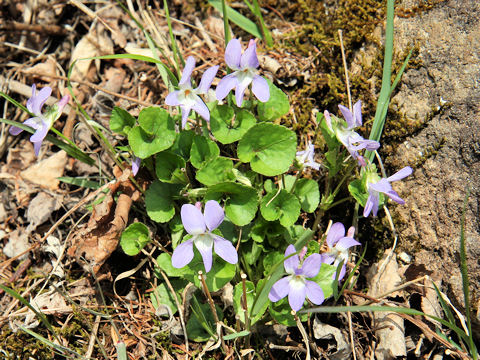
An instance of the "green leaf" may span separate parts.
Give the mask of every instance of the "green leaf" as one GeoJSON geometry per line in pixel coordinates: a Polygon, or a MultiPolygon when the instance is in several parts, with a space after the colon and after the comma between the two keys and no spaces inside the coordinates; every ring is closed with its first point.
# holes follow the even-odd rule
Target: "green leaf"
{"type": "Polygon", "coordinates": [[[262,121],[273,121],[285,115],[289,112],[290,106],[288,98],[286,94],[282,90],[277,87],[268,79],[267,80],[270,92],[270,97],[268,101],[264,103],[259,102],[257,108],[259,119],[262,121]]]}
{"type": "Polygon", "coordinates": [[[315,211],[319,204],[320,200],[320,194],[319,187],[317,182],[311,179],[304,179],[297,180],[296,186],[294,190],[294,194],[298,197],[302,210],[306,212],[311,213],[315,211]]]}
{"type": "Polygon", "coordinates": [[[296,153],[296,136],[294,132],[282,126],[269,123],[261,123],[250,128],[240,141],[237,150],[239,159],[243,162],[250,162],[251,168],[256,172],[268,176],[273,176],[281,174],[287,171],[292,163],[296,153]]]}
{"type": "Polygon", "coordinates": [[[195,135],[193,139],[190,155],[190,160],[193,166],[198,169],[202,168],[205,164],[215,159],[219,156],[220,151],[216,143],[209,139],[203,136],[199,135],[195,135]]]}
{"type": "MultiPolygon", "coordinates": [[[[214,316],[211,310],[209,305],[206,303],[202,304],[195,300],[192,304],[192,313],[186,325],[187,334],[189,339],[196,342],[203,342],[208,340],[214,336],[216,327],[214,316]]],[[[218,318],[223,320],[223,313],[221,309],[216,304],[215,306],[218,318]]]]}
{"type": "MultiPolygon", "coordinates": [[[[150,293],[150,298],[152,302],[153,307],[156,309],[162,305],[168,306],[171,310],[173,315],[178,311],[175,300],[172,293],[165,283],[163,282],[156,287],[152,293],[150,293]]],[[[169,279],[170,282],[173,288],[179,291],[184,288],[187,284],[186,280],[180,279],[169,279]]],[[[177,297],[180,299],[182,297],[177,297]]]]}
{"type": "Polygon", "coordinates": [[[270,245],[274,247],[277,247],[284,243],[284,236],[285,228],[277,221],[266,221],[260,216],[255,222],[251,230],[249,235],[254,241],[258,243],[263,243],[266,239],[270,245]]]}
{"type": "Polygon", "coordinates": [[[131,128],[135,126],[136,121],[134,117],[130,113],[123,109],[119,107],[115,106],[112,112],[110,119],[110,129],[114,132],[121,134],[125,136],[131,128]]]}
{"type": "Polygon", "coordinates": [[[183,171],[181,170],[185,168],[185,160],[180,156],[170,151],[164,151],[156,155],[155,159],[156,163],[155,170],[156,168],[156,174],[159,180],[164,182],[171,183],[175,183],[184,184],[188,183],[188,179],[183,171]]]}
{"type": "Polygon", "coordinates": [[[182,130],[178,135],[171,149],[175,153],[180,156],[182,156],[185,161],[189,160],[193,139],[195,135],[194,131],[190,130],[182,130]]]}
{"type": "MultiPolygon", "coordinates": [[[[253,22],[227,5],[226,8],[227,15],[230,20],[241,28],[255,37],[259,39],[263,39],[262,33],[260,28],[253,22]]],[[[209,4],[213,6],[216,10],[222,13],[222,4],[220,0],[208,0],[209,4]]]]}
{"type": "MultiPolygon", "coordinates": [[[[366,192],[361,179],[357,179],[349,183],[348,188],[350,193],[360,205],[364,207],[367,201],[369,195],[368,192],[366,192]]],[[[380,196],[380,198],[379,209],[383,204],[383,196],[380,196]]]]}
{"type": "MultiPolygon", "coordinates": [[[[236,284],[234,288],[234,293],[233,302],[235,313],[239,316],[239,320],[243,323],[245,323],[245,318],[243,306],[243,285],[241,282],[236,284]]],[[[250,281],[246,281],[245,284],[246,291],[247,307],[248,311],[250,311],[252,307],[254,301],[255,295],[255,288],[254,283],[250,281]]],[[[268,301],[262,308],[258,314],[254,317],[250,318],[250,325],[254,324],[261,319],[266,310],[268,306],[268,301]]]]}
{"type": "Polygon", "coordinates": [[[294,224],[297,220],[300,214],[300,204],[296,196],[283,189],[280,192],[276,191],[268,193],[261,201],[260,210],[263,217],[269,221],[279,220],[281,225],[288,227],[294,224]]]}
{"type": "Polygon", "coordinates": [[[261,243],[254,242],[250,242],[245,244],[242,248],[242,254],[245,261],[250,265],[254,265],[258,263],[260,256],[264,251],[265,250],[261,243]]]}
{"type": "Polygon", "coordinates": [[[203,184],[209,186],[214,185],[218,183],[227,181],[231,181],[235,179],[235,177],[232,171],[233,167],[233,163],[232,160],[223,157],[219,157],[214,160],[208,163],[203,167],[197,171],[196,175],[196,179],[203,184]]]}
{"type": "Polygon", "coordinates": [[[198,272],[202,271],[204,275],[206,284],[210,292],[219,291],[223,286],[234,278],[236,271],[236,265],[228,263],[217,255],[214,253],[212,268],[207,274],[205,271],[205,267],[201,256],[194,245],[194,257],[190,263],[184,268],[182,277],[191,282],[198,288],[202,288],[201,282],[198,278],[198,272]]]}
{"type": "Polygon", "coordinates": [[[232,107],[225,105],[218,105],[211,110],[210,115],[210,125],[212,133],[219,142],[223,144],[229,144],[234,142],[240,140],[250,127],[256,124],[256,120],[253,114],[247,110],[241,109],[235,113],[232,107]]]}
{"type": "MultiPolygon", "coordinates": [[[[185,274],[190,272],[190,270],[189,269],[185,267],[180,269],[174,268],[172,265],[171,255],[167,253],[162,253],[157,257],[156,261],[159,268],[165,272],[168,277],[181,277],[185,274]]],[[[159,276],[157,276],[161,279],[163,278],[159,276]]]]}
{"type": "Polygon", "coordinates": [[[284,257],[284,253],[279,251],[271,251],[267,253],[263,259],[264,274],[265,276],[271,272],[274,265],[280,262],[283,262],[284,257]]]}
{"type": "Polygon", "coordinates": [[[178,195],[182,187],[180,185],[163,183],[159,181],[156,181],[151,184],[149,188],[145,193],[145,202],[147,213],[152,220],[162,223],[168,222],[175,214],[174,202],[172,197],[178,195]]]}
{"type": "Polygon", "coordinates": [[[225,212],[227,216],[235,225],[242,226],[246,225],[252,221],[257,211],[258,205],[258,194],[254,188],[231,182],[224,182],[212,186],[208,188],[205,198],[207,200],[216,200],[218,201],[223,198],[225,199],[225,212]]]}
{"type": "MultiPolygon", "coordinates": [[[[288,296],[276,302],[271,304],[269,308],[270,315],[280,324],[287,326],[296,326],[296,322],[294,316],[291,314],[292,310],[288,302],[288,296]]],[[[302,322],[307,321],[309,314],[302,313],[297,313],[297,314],[302,322]]]]}
{"type": "Polygon", "coordinates": [[[175,126],[172,118],[166,110],[156,107],[150,107],[142,110],[139,115],[138,121],[140,126],[137,126],[131,129],[128,133],[129,144],[137,157],[144,159],[152,155],[167,149],[173,145],[176,137],[175,126]]]}
{"type": "Polygon", "coordinates": [[[132,224],[125,229],[121,235],[120,244],[124,253],[130,256],[134,256],[138,254],[142,250],[144,246],[150,242],[149,229],[142,223],[138,222],[132,224]]]}
{"type": "Polygon", "coordinates": [[[97,189],[101,187],[102,185],[101,183],[94,181],[88,180],[88,178],[76,177],[58,177],[57,179],[62,182],[73,185],[92,189],[97,189]]]}
{"type": "Polygon", "coordinates": [[[310,279],[310,280],[315,282],[320,285],[323,291],[325,298],[326,299],[333,295],[334,278],[336,273],[337,267],[332,265],[329,265],[325,263],[322,263],[319,273],[315,277],[310,279]]]}

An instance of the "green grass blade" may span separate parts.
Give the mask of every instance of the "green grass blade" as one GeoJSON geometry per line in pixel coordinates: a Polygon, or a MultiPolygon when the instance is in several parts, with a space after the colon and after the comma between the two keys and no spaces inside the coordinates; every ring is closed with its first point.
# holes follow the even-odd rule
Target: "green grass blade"
{"type": "Polygon", "coordinates": [[[364,249],[359,259],[352,270],[347,278],[344,282],[340,291],[338,297],[335,297],[336,302],[338,299],[343,293],[346,288],[350,282],[352,277],[354,276],[355,272],[358,268],[362,262],[366,253],[367,248],[367,244],[365,244],[364,249]]]}
{"type": "Polygon", "coordinates": [[[456,323],[455,318],[448,305],[442,295],[436,284],[432,281],[435,290],[441,306],[448,320],[449,321],[453,324],[455,324],[456,323]]]}
{"type": "Polygon", "coordinates": [[[460,266],[462,278],[462,282],[464,298],[465,314],[467,323],[469,344],[470,352],[474,360],[478,359],[478,353],[474,341],[472,331],[471,321],[470,300],[469,285],[468,268],[466,255],[465,232],[465,218],[466,208],[470,194],[470,190],[471,189],[467,188],[467,193],[464,200],[461,218],[460,245],[460,266]]]}
{"type": "Polygon", "coordinates": [[[117,359],[120,360],[125,360],[129,359],[127,357],[126,344],[122,341],[123,342],[119,342],[116,344],[115,345],[117,353],[117,359]]]}
{"type": "MultiPolygon", "coordinates": [[[[231,36],[229,28],[229,18],[227,10],[226,0],[222,0],[221,2],[223,19],[224,26],[225,44],[225,49],[230,39],[231,41],[231,36]]],[[[218,9],[217,9],[218,11],[220,10],[218,9]]]]}
{"type": "MultiPolygon", "coordinates": [[[[268,47],[272,47],[273,45],[273,39],[271,33],[267,27],[264,21],[258,1],[259,0],[253,0],[254,6],[254,11],[253,11],[257,18],[260,24],[260,28],[262,33],[263,38],[265,42],[268,47]]],[[[245,0],[246,3],[249,0],[245,0]]]]}
{"type": "MultiPolygon", "coordinates": [[[[61,149],[65,151],[69,155],[89,165],[94,165],[96,164],[95,160],[90,157],[77,147],[75,147],[61,140],[56,138],[51,135],[47,135],[44,139],[57,146],[61,149]]],[[[9,125],[15,126],[19,128],[32,134],[35,133],[36,130],[20,123],[11,120],[0,118],[0,121],[9,125]]]]}
{"type": "Polygon", "coordinates": [[[0,288],[4,290],[8,294],[16,299],[26,306],[35,313],[35,314],[49,331],[54,335],[57,340],[58,340],[57,336],[52,326],[44,314],[38,311],[24,298],[18,293],[12,289],[0,284],[0,288]]]}
{"type": "Polygon", "coordinates": [[[97,189],[101,187],[103,185],[98,182],[89,180],[85,178],[77,177],[58,177],[57,179],[62,182],[73,185],[81,187],[93,189],[97,189]]]}
{"type": "MultiPolygon", "coordinates": [[[[255,37],[260,39],[264,39],[263,38],[261,30],[255,23],[236,11],[227,5],[225,5],[226,9],[226,13],[229,20],[230,20],[238,26],[255,37]]],[[[220,12],[222,12],[222,2],[219,0],[208,0],[208,3],[214,7],[214,8],[220,12]]]]}
{"type": "Polygon", "coordinates": [[[0,96],[4,98],[18,108],[19,108],[24,111],[34,116],[35,115],[31,114],[27,108],[12,98],[5,93],[1,91],[0,92],[0,96]]]}
{"type": "Polygon", "coordinates": [[[247,336],[251,333],[249,332],[251,331],[245,330],[243,331],[232,333],[223,337],[223,338],[225,341],[230,340],[237,339],[235,338],[247,336]]]}
{"type": "MultiPolygon", "coordinates": [[[[389,104],[391,89],[391,73],[393,53],[394,22],[394,0],[387,0],[387,16],[385,40],[384,62],[383,66],[382,85],[380,92],[373,124],[369,139],[379,141],[382,134],[385,121],[385,117],[382,118],[383,110],[389,104]]],[[[374,156],[374,152],[367,152],[366,155],[371,162],[374,156]]]]}
{"type": "Polygon", "coordinates": [[[74,355],[77,358],[82,358],[82,356],[76,352],[75,351],[63,346],[56,344],[37,333],[29,329],[22,326],[19,326],[20,329],[31,336],[35,338],[46,345],[52,348],[58,354],[62,356],[73,358],[74,355]]]}
{"type": "Polygon", "coordinates": [[[184,61],[179,52],[175,37],[173,33],[173,30],[170,16],[168,6],[167,0],[163,0],[164,6],[164,8],[168,26],[170,39],[171,43],[171,46],[176,66],[178,78],[180,78],[181,74],[180,67],[184,65],[184,61]]]}

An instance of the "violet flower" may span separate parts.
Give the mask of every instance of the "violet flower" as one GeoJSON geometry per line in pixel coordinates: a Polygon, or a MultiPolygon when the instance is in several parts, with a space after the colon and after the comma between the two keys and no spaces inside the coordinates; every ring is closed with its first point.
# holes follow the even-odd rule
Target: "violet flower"
{"type": "Polygon", "coordinates": [[[398,193],[393,190],[390,182],[397,181],[402,179],[408,176],[413,172],[412,168],[407,166],[400,170],[396,173],[388,178],[383,178],[379,179],[378,175],[375,173],[377,180],[376,182],[375,176],[367,176],[367,187],[369,194],[364,210],[363,215],[364,217],[368,217],[371,211],[373,212],[373,216],[377,216],[380,199],[380,193],[384,194],[399,204],[403,205],[406,202],[401,198],[399,197],[398,193]]]}
{"type": "Polygon", "coordinates": [[[193,247],[194,243],[202,257],[206,272],[210,272],[212,265],[212,245],[217,254],[226,261],[235,265],[238,261],[237,251],[231,242],[211,232],[221,224],[224,218],[224,212],[217,201],[211,200],[205,204],[204,215],[198,207],[190,204],[184,204],[181,209],[181,217],[184,228],[188,233],[192,235],[190,239],[176,247],[172,255],[172,265],[176,268],[181,268],[187,265],[194,258],[193,247]]]}
{"type": "Polygon", "coordinates": [[[139,170],[141,162],[141,158],[137,157],[134,157],[131,167],[133,177],[134,175],[135,177],[139,170]]]}
{"type": "Polygon", "coordinates": [[[195,59],[191,56],[189,56],[186,61],[181,79],[178,85],[179,89],[167,95],[165,102],[167,105],[174,106],[180,106],[182,113],[182,129],[185,127],[189,114],[192,109],[198,113],[201,117],[207,121],[210,121],[210,113],[208,108],[200,97],[199,95],[207,93],[218,70],[219,66],[214,66],[207,69],[204,73],[201,79],[200,84],[196,89],[193,89],[191,83],[191,75],[195,65],[195,59]]]}
{"type": "MultiPolygon", "coordinates": [[[[284,261],[284,266],[285,270],[289,275],[277,281],[272,287],[269,293],[269,298],[272,302],[276,302],[282,299],[288,295],[288,299],[291,309],[297,312],[302,307],[306,297],[314,304],[319,305],[324,301],[324,296],[323,291],[319,285],[313,281],[306,279],[315,277],[321,268],[322,258],[320,254],[313,254],[308,257],[300,264],[304,254],[302,256],[294,255],[284,261]]],[[[289,245],[285,252],[285,258],[296,252],[294,245],[289,245]]]]}
{"type": "Polygon", "coordinates": [[[219,83],[216,89],[216,96],[218,100],[223,100],[234,87],[237,107],[241,107],[243,100],[244,94],[248,86],[252,83],[251,90],[260,102],[266,102],[270,97],[269,87],[267,81],[262,77],[256,74],[259,63],[257,56],[255,39],[250,40],[248,47],[242,55],[241,48],[241,42],[237,39],[231,39],[227,45],[225,52],[225,60],[229,68],[235,71],[224,77],[219,83]]]}
{"type": "Polygon", "coordinates": [[[336,136],[339,141],[345,146],[352,157],[358,161],[359,165],[364,166],[366,165],[365,159],[357,151],[364,149],[371,151],[378,149],[380,145],[378,141],[364,139],[361,135],[354,131],[355,128],[361,126],[362,124],[361,101],[359,100],[353,105],[353,113],[343,105],[339,105],[339,108],[346,121],[346,125],[338,120],[333,122],[330,115],[326,110],[324,114],[327,124],[330,129],[336,136]]]}
{"type": "MultiPolygon", "coordinates": [[[[34,146],[35,155],[38,156],[42,143],[52,125],[60,116],[64,108],[70,99],[70,95],[64,95],[58,103],[50,107],[47,107],[46,111],[42,114],[42,108],[45,103],[53,91],[50,87],[44,87],[37,93],[35,84],[32,84],[32,95],[27,102],[27,109],[35,116],[26,120],[23,124],[33,128],[37,131],[30,137],[30,140],[34,146]]],[[[16,126],[12,126],[9,131],[11,135],[15,136],[21,133],[24,130],[16,126]]]]}
{"type": "MultiPolygon", "coordinates": [[[[337,267],[343,262],[342,268],[340,270],[338,280],[342,280],[345,275],[346,271],[346,263],[347,263],[349,254],[348,249],[351,247],[361,245],[360,243],[353,238],[355,230],[355,227],[350,227],[345,237],[345,228],[343,224],[339,222],[335,222],[331,227],[328,233],[326,241],[330,251],[326,253],[322,254],[322,261],[328,264],[332,264],[337,267]]],[[[334,273],[332,278],[336,279],[336,273],[334,273]]]]}
{"type": "Polygon", "coordinates": [[[314,161],[314,145],[309,142],[305,150],[300,151],[296,153],[296,159],[300,165],[301,164],[304,167],[308,166],[314,168],[312,169],[319,170],[320,168],[320,164],[314,161]]]}

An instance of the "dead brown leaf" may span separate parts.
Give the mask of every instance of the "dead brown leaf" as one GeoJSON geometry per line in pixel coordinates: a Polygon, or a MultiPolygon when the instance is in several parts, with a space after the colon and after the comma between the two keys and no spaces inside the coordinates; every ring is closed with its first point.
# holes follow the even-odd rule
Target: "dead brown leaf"
{"type": "Polygon", "coordinates": [[[29,223],[27,228],[27,232],[34,231],[37,227],[39,225],[48,220],[51,214],[55,211],[59,209],[62,203],[62,199],[59,197],[54,197],[44,192],[39,192],[31,201],[28,207],[27,212],[27,219],[29,223]]]}
{"type": "Polygon", "coordinates": [[[62,176],[67,162],[67,153],[63,150],[56,153],[48,158],[36,163],[20,173],[20,175],[24,180],[48,189],[53,190],[58,189],[59,181],[57,178],[62,176]]]}
{"type": "Polygon", "coordinates": [[[91,268],[96,273],[116,248],[117,248],[121,234],[127,225],[129,212],[132,202],[138,200],[140,196],[140,192],[133,185],[128,178],[129,170],[122,174],[118,168],[114,168],[114,173],[121,181],[109,186],[110,193],[106,195],[103,201],[95,207],[89,220],[85,228],[79,230],[73,236],[67,254],[75,258],[88,272],[91,268]],[[117,192],[121,192],[116,202],[113,197],[117,192]]]}

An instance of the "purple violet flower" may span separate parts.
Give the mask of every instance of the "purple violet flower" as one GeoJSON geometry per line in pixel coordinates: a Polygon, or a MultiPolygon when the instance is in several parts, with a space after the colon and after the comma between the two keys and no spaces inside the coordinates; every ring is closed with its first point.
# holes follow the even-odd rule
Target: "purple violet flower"
{"type": "Polygon", "coordinates": [[[269,87],[267,81],[262,77],[256,74],[259,63],[257,56],[255,39],[250,40],[248,47],[242,55],[241,48],[241,42],[237,39],[231,39],[228,44],[225,51],[225,60],[229,68],[235,71],[225,76],[219,83],[216,89],[216,96],[218,100],[223,100],[234,87],[237,107],[241,107],[243,100],[244,94],[248,86],[252,83],[251,90],[260,102],[266,102],[270,97],[269,87]]]}
{"type": "Polygon", "coordinates": [[[212,245],[217,254],[226,261],[235,265],[238,261],[237,251],[231,242],[211,232],[222,223],[225,213],[217,201],[211,200],[205,204],[204,215],[198,207],[190,204],[184,204],[181,209],[181,217],[184,228],[188,233],[192,235],[190,239],[176,247],[172,255],[172,265],[176,268],[181,268],[187,265],[194,258],[193,247],[194,243],[202,257],[206,272],[210,272],[212,265],[212,245]]]}
{"type": "MultiPolygon", "coordinates": [[[[64,108],[70,99],[70,95],[66,95],[56,104],[47,108],[44,114],[42,114],[42,108],[45,103],[53,91],[50,87],[43,87],[37,94],[35,83],[32,86],[32,95],[27,102],[27,109],[35,116],[26,120],[23,124],[33,128],[37,131],[30,137],[30,140],[34,146],[35,155],[38,156],[42,143],[52,125],[60,116],[64,108]]],[[[24,130],[16,126],[12,126],[9,131],[11,135],[15,136],[21,133],[24,130]]]]}
{"type": "MultiPolygon", "coordinates": [[[[377,216],[380,199],[380,193],[384,194],[399,204],[403,205],[406,202],[401,198],[399,197],[398,193],[393,190],[390,182],[397,181],[402,179],[412,174],[413,170],[407,166],[397,172],[393,175],[387,178],[383,178],[376,181],[371,177],[369,178],[367,174],[367,187],[369,194],[364,210],[363,215],[364,217],[368,217],[371,211],[373,214],[373,216],[377,216]]],[[[378,175],[375,177],[378,179],[378,175]]]]}
{"type": "Polygon", "coordinates": [[[193,89],[191,83],[191,75],[195,65],[195,60],[193,56],[189,56],[186,61],[181,79],[178,85],[179,89],[167,95],[165,102],[167,105],[174,106],[180,106],[182,113],[182,129],[185,127],[189,114],[192,109],[198,113],[201,117],[207,121],[210,121],[210,113],[208,108],[199,96],[201,94],[205,94],[207,93],[218,70],[219,66],[214,66],[207,69],[204,73],[201,79],[200,84],[196,89],[193,89]]]}
{"type": "Polygon", "coordinates": [[[327,124],[331,131],[334,132],[338,140],[345,146],[352,157],[358,161],[359,165],[364,166],[366,165],[365,159],[357,151],[364,149],[371,151],[378,149],[380,145],[378,141],[364,139],[361,135],[354,131],[355,128],[361,126],[362,124],[361,101],[359,100],[353,105],[353,113],[343,105],[339,105],[339,108],[345,118],[346,124],[337,120],[332,125],[332,120],[328,110],[324,113],[327,124]]]}
{"type": "Polygon", "coordinates": [[[320,164],[314,161],[314,145],[309,142],[305,150],[300,151],[296,153],[296,159],[303,167],[307,167],[307,166],[311,167],[316,170],[320,170],[320,164]]]}
{"type": "Polygon", "coordinates": [[[139,170],[141,162],[141,159],[137,157],[134,157],[131,167],[133,177],[134,175],[135,177],[139,170]]]}
{"type": "MultiPolygon", "coordinates": [[[[348,249],[351,247],[361,245],[360,243],[353,238],[355,231],[355,227],[350,227],[345,237],[345,228],[343,224],[339,222],[335,222],[331,227],[328,233],[326,241],[330,251],[326,253],[322,254],[322,261],[328,264],[333,264],[337,268],[342,261],[343,263],[342,267],[339,273],[338,280],[342,280],[345,275],[346,271],[346,263],[347,263],[349,254],[348,249]]],[[[336,273],[333,274],[333,280],[336,276],[336,273]]]]}
{"type": "MultiPolygon", "coordinates": [[[[300,310],[304,303],[306,297],[314,304],[319,305],[325,300],[323,291],[319,285],[313,281],[307,280],[307,278],[312,278],[316,276],[320,270],[322,259],[321,254],[313,254],[308,257],[300,264],[305,252],[302,256],[296,255],[292,256],[284,261],[284,266],[285,270],[289,275],[277,281],[272,287],[269,293],[269,298],[272,302],[276,302],[282,299],[288,295],[288,300],[291,308],[295,311],[300,310]]],[[[285,258],[296,252],[294,245],[289,245],[285,252],[285,258]]]]}

